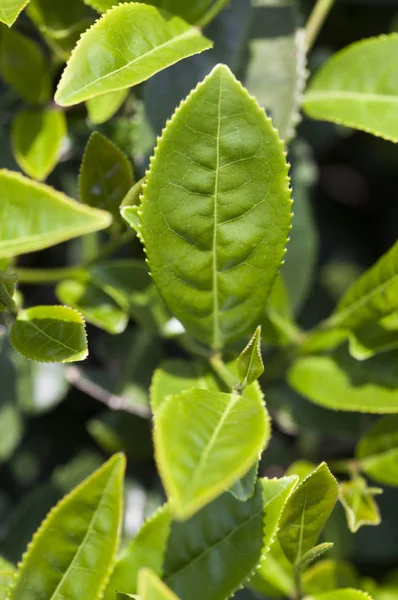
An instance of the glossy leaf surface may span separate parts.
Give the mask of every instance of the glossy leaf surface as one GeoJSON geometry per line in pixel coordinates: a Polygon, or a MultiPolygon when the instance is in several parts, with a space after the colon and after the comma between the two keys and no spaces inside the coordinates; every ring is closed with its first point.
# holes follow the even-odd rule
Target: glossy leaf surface
{"type": "Polygon", "coordinates": [[[157,462],[163,481],[169,497],[172,511],[179,518],[187,518],[216,497],[249,471],[263,449],[267,439],[267,420],[265,410],[261,401],[249,399],[236,394],[230,394],[205,390],[193,389],[177,395],[168,397],[156,413],[154,436],[157,462]]]}
{"type": "Polygon", "coordinates": [[[178,17],[165,15],[153,7],[137,3],[126,3],[115,7],[109,11],[90,29],[82,36],[73,52],[60,81],[55,98],[56,102],[62,106],[73,105],[104,93],[112,92],[131,87],[148,79],[156,73],[182,59],[210,48],[213,44],[200,34],[198,29],[191,26],[178,17]]]}
{"type": "Polygon", "coordinates": [[[17,577],[10,596],[10,600],[27,600],[33,597],[60,599],[66,597],[78,598],[84,588],[86,600],[95,600],[101,595],[112,567],[120,535],[120,527],[122,522],[124,459],[123,455],[116,455],[62,500],[49,514],[35,535],[20,565],[17,577]]]}
{"type": "Polygon", "coordinates": [[[398,486],[398,416],[393,415],[384,417],[377,421],[367,433],[361,439],[356,449],[356,457],[359,461],[362,469],[366,474],[376,481],[380,483],[394,486],[398,486]]]}
{"type": "Polygon", "coordinates": [[[16,173],[0,169],[0,195],[2,199],[0,206],[0,220],[2,224],[2,229],[0,235],[0,258],[15,256],[43,249],[61,242],[108,227],[111,223],[111,217],[109,213],[84,206],[52,188],[42,184],[36,183],[16,173]]]}
{"type": "Polygon", "coordinates": [[[255,382],[260,377],[264,371],[264,366],[261,353],[261,327],[258,327],[250,341],[238,358],[237,365],[238,372],[242,387],[245,387],[250,384],[255,382]]]}
{"type": "Polygon", "coordinates": [[[365,131],[392,141],[398,141],[398,127],[396,116],[398,101],[398,82],[391,74],[396,70],[398,62],[398,35],[393,33],[388,35],[372,38],[355,43],[333,56],[316,75],[304,99],[304,108],[308,115],[314,118],[330,121],[365,131]]]}
{"type": "Polygon", "coordinates": [[[67,130],[66,118],[63,111],[55,109],[24,109],[17,114],[13,122],[11,138],[15,159],[22,170],[31,177],[38,180],[45,180],[55,167],[58,161],[67,130]]]}
{"type": "Polygon", "coordinates": [[[258,321],[283,259],[291,217],[291,203],[287,177],[287,167],[282,144],[266,115],[235,79],[227,67],[217,66],[177,110],[157,146],[144,189],[141,212],[141,230],[153,279],[167,306],[192,336],[214,349],[219,349],[226,343],[253,330],[258,321]]]}
{"type": "Polygon", "coordinates": [[[240,502],[227,493],[221,496],[187,521],[181,523],[173,522],[164,562],[164,582],[183,600],[216,600],[229,597],[251,574],[260,560],[263,543],[263,499],[261,482],[259,482],[253,498],[246,502],[240,502]]]}
{"type": "Polygon", "coordinates": [[[178,600],[177,596],[166,586],[158,576],[148,569],[143,569],[139,575],[139,587],[138,585],[139,597],[142,600],[178,600]]]}
{"type": "Polygon", "coordinates": [[[340,483],[339,490],[339,497],[345,511],[349,528],[351,532],[356,533],[362,526],[371,525],[376,526],[380,524],[381,518],[378,506],[373,497],[382,494],[381,488],[369,488],[365,479],[358,477],[351,481],[340,483]]]}
{"type": "Polygon", "coordinates": [[[94,124],[101,124],[107,122],[119,109],[125,101],[129,93],[129,89],[124,89],[91,98],[87,102],[87,108],[90,121],[94,124]]]}
{"type": "Polygon", "coordinates": [[[119,215],[119,205],[133,184],[132,166],[125,155],[113,143],[100,133],[94,132],[91,136],[85,150],[79,178],[80,197],[83,203],[93,207],[107,210],[115,215],[119,215]]]}
{"type": "Polygon", "coordinates": [[[21,12],[25,7],[28,4],[29,0],[0,0],[0,22],[4,23],[10,27],[15,21],[21,12]]]}
{"type": "Polygon", "coordinates": [[[80,314],[73,309],[61,306],[38,306],[20,312],[11,329],[10,338],[15,349],[29,359],[44,362],[73,362],[83,360],[87,357],[88,352],[87,345],[87,340],[84,321],[80,314]]]}
{"type": "Polygon", "coordinates": [[[317,469],[302,482],[289,499],[282,517],[278,536],[282,547],[286,555],[293,564],[298,564],[306,553],[316,545],[318,538],[336,503],[338,494],[338,485],[325,463],[322,463],[317,469]]]}

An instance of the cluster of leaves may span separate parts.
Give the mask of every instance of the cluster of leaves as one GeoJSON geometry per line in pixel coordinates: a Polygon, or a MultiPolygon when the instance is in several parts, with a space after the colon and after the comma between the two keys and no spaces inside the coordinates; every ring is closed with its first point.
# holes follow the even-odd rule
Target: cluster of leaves
{"type": "MultiPolygon", "coordinates": [[[[224,600],[244,586],[266,596],[333,600],[380,600],[397,581],[394,572],[383,585],[360,577],[350,565],[321,558],[334,544],[319,537],[333,529],[338,499],[352,533],[382,520],[375,498],[383,490],[369,486],[366,476],[381,485],[398,486],[398,396],[395,364],[398,350],[398,243],[349,287],[330,316],[306,332],[295,321],[311,284],[316,238],[296,254],[301,223],[310,223],[302,167],[309,152],[295,137],[301,109],[314,118],[348,126],[397,143],[397,98],[398,36],[394,33],[353,44],[326,61],[307,86],[306,60],[312,29],[302,30],[295,1],[277,0],[229,4],[224,0],[166,0],[119,3],[109,0],[51,0],[0,0],[0,69],[14,108],[11,130],[12,155],[22,171],[0,170],[0,262],[1,372],[12,379],[14,395],[2,402],[0,417],[0,458],[5,461],[15,450],[24,425],[19,409],[33,414],[61,402],[70,383],[113,409],[89,424],[89,432],[107,454],[122,450],[135,457],[145,442],[135,438],[136,419],[152,419],[156,464],[167,499],[127,544],[122,544],[125,457],[118,453],[63,498],[43,521],[17,567],[3,559],[0,572],[0,596],[12,600],[29,597],[107,599],[224,600]],[[282,385],[288,394],[295,392],[324,409],[387,415],[376,421],[358,442],[354,457],[330,463],[295,462],[283,477],[263,477],[262,467],[271,437],[269,405],[274,411],[282,385]],[[86,108],[91,134],[82,157],[78,182],[79,202],[72,183],[64,183],[68,195],[44,183],[60,162],[73,159],[79,132],[72,119],[86,108]],[[51,269],[22,268],[19,257],[85,236],[76,265],[51,269]],[[63,365],[84,360],[88,354],[86,322],[106,332],[101,352],[115,362],[110,384],[91,370],[63,365]],[[172,118],[156,92],[172,86],[180,62],[196,55],[184,101],[172,95],[172,118]],[[246,24],[226,49],[209,40],[216,15],[227,20],[241,8],[246,24]],[[18,285],[54,283],[58,305],[29,305],[18,285]],[[279,35],[264,33],[259,25],[277,11],[277,22],[290,25],[279,35]],[[166,118],[151,123],[145,94],[158,100],[152,110],[166,118]],[[291,154],[293,190],[296,202],[292,234],[292,205],[287,151],[291,154]],[[167,342],[178,348],[178,355],[161,361],[167,342]],[[297,278],[297,256],[306,263],[297,278]],[[245,88],[233,74],[242,70],[245,88]],[[116,127],[121,120],[126,140],[116,127]],[[145,156],[153,155],[145,172],[145,156]]],[[[83,474],[66,472],[52,479],[59,496],[74,486],[83,474]]],[[[279,406],[274,419],[282,430],[290,427],[279,406]]]]}

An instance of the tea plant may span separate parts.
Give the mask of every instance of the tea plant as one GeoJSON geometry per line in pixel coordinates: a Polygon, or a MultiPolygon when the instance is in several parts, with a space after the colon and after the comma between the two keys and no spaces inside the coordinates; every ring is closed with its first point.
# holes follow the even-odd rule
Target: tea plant
{"type": "MultiPolygon", "coordinates": [[[[199,64],[205,75],[164,125],[145,173],[142,167],[154,136],[144,117],[137,128],[142,146],[134,165],[111,139],[117,137],[108,122],[123,110],[137,119],[142,108],[139,94],[133,97],[129,89],[139,84],[152,85],[175,63],[209,50],[214,44],[202,30],[229,6],[227,0],[156,0],[117,4],[114,0],[56,1],[0,0],[0,20],[6,25],[1,30],[0,69],[16,107],[11,129],[13,157],[25,175],[5,168],[0,173],[0,304],[4,355],[15,364],[33,368],[23,357],[41,363],[72,363],[88,357],[85,321],[110,334],[123,334],[131,318],[139,328],[138,341],[127,349],[139,372],[162,339],[178,347],[177,356],[154,365],[150,395],[156,463],[167,499],[127,544],[122,544],[125,455],[118,453],[70,492],[49,512],[17,566],[1,559],[0,596],[8,600],[59,599],[224,600],[245,586],[262,595],[312,600],[384,599],[382,586],[359,578],[351,566],[323,557],[334,545],[328,538],[337,500],[343,506],[351,532],[382,520],[375,497],[383,491],[368,484],[367,477],[381,485],[398,486],[398,399],[396,365],[398,346],[398,244],[349,287],[330,316],[307,332],[296,323],[291,304],[299,305],[289,282],[297,242],[291,197],[302,185],[295,172],[300,146],[294,141],[301,108],[311,117],[358,129],[397,143],[398,34],[392,33],[358,42],[330,57],[307,83],[306,57],[333,2],[318,0],[304,30],[293,2],[257,0],[253,6],[265,19],[271,7],[293,23],[292,32],[274,39],[253,38],[250,42],[252,57],[243,78],[249,90],[236,78],[240,39],[234,39],[235,69],[219,63],[217,42],[211,58],[199,64]],[[295,462],[284,476],[264,478],[261,467],[272,432],[266,401],[274,386],[284,381],[310,402],[335,411],[384,414],[359,441],[354,456],[325,463],[295,462]],[[43,182],[74,146],[64,144],[75,106],[85,103],[93,131],[80,164],[78,201],[43,182]],[[17,258],[86,235],[78,251],[81,260],[55,269],[24,268],[17,258]],[[25,284],[54,284],[59,305],[25,305],[25,284]],[[52,102],[52,86],[63,61],[65,66],[52,102]],[[293,161],[291,192],[287,152],[293,161]],[[119,259],[118,251],[129,248],[130,255],[119,259]]],[[[129,428],[131,413],[148,418],[149,409],[136,386],[128,396],[129,362],[115,393],[109,393],[74,366],[64,371],[68,380],[118,411],[129,445],[134,434],[129,428]]],[[[111,453],[120,441],[111,426],[96,420],[91,433],[111,453]]],[[[304,273],[296,293],[305,297],[309,267],[300,265],[304,273]]],[[[162,114],[162,96],[155,98],[162,114]]]]}

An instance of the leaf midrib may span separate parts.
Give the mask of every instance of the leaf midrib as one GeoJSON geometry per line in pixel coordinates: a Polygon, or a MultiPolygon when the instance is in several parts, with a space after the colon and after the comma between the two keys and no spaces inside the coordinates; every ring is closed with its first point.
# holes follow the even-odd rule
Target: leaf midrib
{"type": "Polygon", "coordinates": [[[80,351],[75,348],[71,347],[59,340],[46,333],[45,331],[41,329],[31,320],[25,320],[23,321],[31,326],[42,335],[51,341],[63,347],[67,350],[71,351],[75,355],[79,353],[79,352],[80,351]]]}

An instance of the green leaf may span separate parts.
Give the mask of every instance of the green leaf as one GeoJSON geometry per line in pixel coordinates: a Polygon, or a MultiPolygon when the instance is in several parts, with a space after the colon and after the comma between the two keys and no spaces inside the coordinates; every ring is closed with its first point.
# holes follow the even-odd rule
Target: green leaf
{"type": "Polygon", "coordinates": [[[51,108],[49,109],[24,109],[17,113],[12,125],[11,139],[14,155],[17,163],[24,172],[31,177],[38,180],[45,180],[57,164],[67,132],[67,125],[65,116],[63,111],[51,108]]]}
{"type": "Polygon", "coordinates": [[[322,556],[332,548],[334,544],[332,543],[322,543],[312,548],[307,552],[305,553],[297,567],[300,572],[305,570],[309,566],[316,560],[322,556]]]}
{"type": "Polygon", "coordinates": [[[230,597],[250,575],[256,567],[261,557],[263,542],[263,516],[264,504],[261,482],[258,482],[253,498],[246,502],[241,502],[233,498],[231,494],[225,493],[187,521],[172,523],[164,564],[164,582],[183,600],[217,600],[230,597]]]}
{"type": "Polygon", "coordinates": [[[305,460],[299,460],[292,463],[286,471],[286,475],[290,476],[293,475],[297,475],[300,482],[307,478],[316,468],[315,464],[309,461],[305,460]]]}
{"type": "Polygon", "coordinates": [[[111,224],[111,215],[106,212],[86,207],[48,186],[34,182],[17,173],[5,170],[0,170],[0,195],[2,199],[0,207],[0,219],[2,226],[0,237],[0,258],[12,257],[43,249],[73,238],[106,228],[111,224]]]}
{"type": "Polygon", "coordinates": [[[284,346],[299,338],[300,332],[294,320],[291,304],[284,281],[280,273],[275,281],[268,299],[261,321],[261,333],[262,341],[266,343],[280,346],[284,346]]]}
{"type": "Polygon", "coordinates": [[[24,356],[32,360],[43,362],[72,362],[84,360],[88,356],[87,341],[84,320],[78,312],[70,308],[59,306],[37,306],[18,313],[18,318],[11,327],[10,338],[14,348],[24,356]]]}
{"type": "Polygon", "coordinates": [[[212,43],[200,34],[199,30],[189,25],[179,17],[163,14],[156,8],[136,3],[126,3],[115,7],[104,14],[81,38],[73,52],[59,83],[55,98],[56,102],[62,106],[73,105],[99,95],[131,87],[148,79],[156,73],[185,58],[203,51],[211,47],[212,43]]]}
{"type": "Polygon", "coordinates": [[[235,498],[243,502],[247,501],[254,495],[256,486],[259,465],[257,462],[248,472],[244,477],[240,479],[233,485],[229,491],[235,498]]]}
{"type": "Polygon", "coordinates": [[[8,402],[0,406],[0,463],[8,460],[21,442],[24,430],[23,420],[17,408],[8,402]]]}
{"type": "Polygon", "coordinates": [[[142,600],[178,600],[177,596],[163,583],[155,573],[148,569],[142,569],[139,575],[139,587],[138,585],[139,597],[142,600]]]}
{"type": "Polygon", "coordinates": [[[5,82],[11,87],[26,101],[33,104],[39,104],[46,103],[49,99],[51,95],[51,83],[49,75],[49,69],[41,50],[38,44],[27,37],[14,30],[9,30],[3,29],[2,32],[0,46],[0,70],[5,82]]]}
{"type": "Polygon", "coordinates": [[[264,366],[261,353],[261,325],[256,330],[248,344],[237,359],[237,367],[240,380],[240,386],[244,388],[257,380],[264,373],[264,366]]]}
{"type": "Polygon", "coordinates": [[[123,455],[116,455],[62,500],[49,514],[35,535],[25,554],[19,567],[16,579],[9,600],[27,600],[33,597],[52,598],[66,597],[78,600],[83,589],[86,600],[95,600],[100,597],[110,574],[119,541],[122,520],[123,494],[123,480],[125,461],[123,455]]]}
{"type": "Polygon", "coordinates": [[[280,545],[278,538],[276,538],[273,543],[269,551],[254,576],[250,581],[250,587],[256,591],[267,596],[274,597],[293,597],[295,592],[294,575],[293,568],[290,562],[286,557],[280,545]]]}
{"type": "Polygon", "coordinates": [[[56,296],[62,303],[73,308],[81,313],[86,320],[96,326],[111,334],[121,334],[126,328],[129,320],[128,311],[128,307],[122,307],[108,294],[96,285],[90,282],[83,282],[72,280],[64,280],[56,287],[56,296]]]}
{"type": "Polygon", "coordinates": [[[16,20],[20,13],[25,7],[28,4],[29,0],[0,0],[0,21],[11,27],[16,20]]]}
{"type": "Polygon", "coordinates": [[[283,259],[291,217],[291,204],[283,146],[266,115],[236,80],[227,67],[219,64],[212,72],[181,105],[166,128],[157,146],[144,189],[141,212],[142,234],[153,279],[167,306],[194,338],[216,350],[247,333],[257,324],[283,259]]]}
{"type": "Polygon", "coordinates": [[[300,106],[307,76],[306,67],[306,55],[305,38],[303,30],[298,29],[298,14],[296,1],[275,0],[271,3],[267,0],[257,0],[255,4],[255,10],[253,18],[254,25],[254,38],[250,44],[251,59],[249,63],[246,78],[246,84],[249,90],[257,99],[260,105],[270,112],[275,126],[278,130],[281,138],[287,142],[294,136],[295,129],[300,120],[300,106]]]}
{"type": "Polygon", "coordinates": [[[14,578],[14,570],[0,570],[0,596],[1,600],[5,600],[7,598],[8,592],[13,582],[14,578]]]}
{"type": "Polygon", "coordinates": [[[376,422],[359,442],[355,454],[361,469],[371,478],[380,483],[394,486],[398,486],[398,416],[392,415],[381,418],[376,422]]]}
{"type": "Polygon", "coordinates": [[[6,273],[0,270],[0,312],[8,310],[14,310],[16,306],[13,298],[16,284],[18,280],[18,274],[6,273]]]}
{"type": "Polygon", "coordinates": [[[349,344],[350,354],[358,360],[365,360],[380,352],[384,352],[398,347],[398,312],[394,312],[376,322],[371,322],[350,333],[349,344]]]}
{"type": "Polygon", "coordinates": [[[107,210],[115,216],[119,216],[119,205],[133,184],[132,165],[125,155],[109,140],[98,132],[94,132],[91,136],[85,150],[79,178],[80,195],[81,201],[93,207],[107,210]]]}
{"type": "Polygon", "coordinates": [[[120,212],[122,217],[127,224],[138,234],[140,234],[141,222],[139,215],[139,206],[127,206],[121,208],[120,212]]]}
{"type": "Polygon", "coordinates": [[[279,534],[279,540],[287,557],[294,565],[298,565],[306,553],[313,548],[336,503],[338,495],[338,485],[325,463],[323,463],[305,479],[293,493],[289,499],[282,517],[279,534]]]}
{"type": "Polygon", "coordinates": [[[358,328],[369,322],[377,321],[383,317],[395,312],[397,308],[396,298],[398,293],[398,241],[376,264],[359,278],[342,298],[332,316],[324,324],[329,327],[340,327],[352,329],[358,328]]]}
{"type": "MultiPolygon", "coordinates": [[[[213,0],[195,0],[188,3],[184,0],[136,0],[140,3],[156,6],[182,18],[191,23],[195,23],[206,11],[211,4],[213,0]]],[[[84,2],[99,12],[102,13],[108,10],[120,2],[117,0],[84,0],[84,2]]]]}
{"type": "Polygon", "coordinates": [[[398,125],[395,117],[398,103],[398,82],[390,75],[397,67],[398,43],[398,34],[391,34],[365,40],[353,44],[334,55],[315,76],[304,99],[304,108],[307,114],[313,118],[330,121],[365,131],[392,141],[398,142],[398,125]]]}
{"type": "Polygon", "coordinates": [[[309,356],[300,358],[294,362],[288,373],[289,383],[294,390],[316,404],[335,410],[374,413],[398,413],[398,398],[396,370],[397,353],[393,352],[375,356],[363,362],[359,362],[350,357],[344,348],[329,356],[309,356]]]}
{"type": "Polygon", "coordinates": [[[339,498],[344,508],[346,515],[349,528],[352,533],[356,533],[362,526],[369,525],[377,526],[381,523],[381,518],[378,506],[374,500],[374,496],[379,495],[383,492],[380,488],[368,488],[366,480],[358,476],[351,481],[340,483],[339,490],[339,498]]]}
{"type": "Polygon", "coordinates": [[[355,587],[359,586],[359,578],[354,568],[350,564],[339,561],[329,560],[322,560],[307,570],[303,577],[303,583],[304,591],[308,594],[315,594],[340,588],[355,587]]]}
{"type": "Polygon", "coordinates": [[[104,594],[104,600],[114,600],[116,591],[128,591],[134,593],[138,590],[138,578],[140,570],[144,567],[149,568],[158,575],[161,576],[163,572],[163,562],[168,538],[170,533],[171,521],[171,517],[168,505],[165,505],[148,519],[138,533],[135,539],[131,541],[123,551],[116,562],[104,594]]]}
{"type": "Polygon", "coordinates": [[[262,402],[235,394],[230,394],[199,389],[193,389],[174,396],[169,396],[157,411],[155,417],[154,439],[157,463],[166,489],[168,493],[173,514],[180,519],[188,518],[247,473],[253,465],[266,444],[268,424],[266,412],[262,402]]]}
{"type": "Polygon", "coordinates": [[[120,108],[125,101],[129,93],[129,89],[123,89],[117,91],[108,93],[98,96],[92,98],[87,101],[87,110],[91,123],[98,125],[107,122],[120,108]]]}
{"type": "Polygon", "coordinates": [[[364,592],[359,590],[349,589],[340,589],[333,591],[309,596],[305,596],[304,600],[372,600],[371,596],[364,592]]]}

